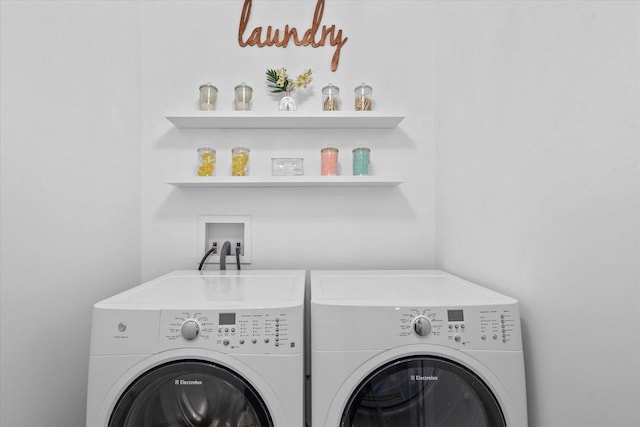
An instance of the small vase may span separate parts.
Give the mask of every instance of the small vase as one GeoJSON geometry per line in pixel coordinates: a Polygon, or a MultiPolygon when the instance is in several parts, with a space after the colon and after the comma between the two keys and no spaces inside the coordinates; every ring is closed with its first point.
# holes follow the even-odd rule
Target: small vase
{"type": "Polygon", "coordinates": [[[285,92],[285,94],[281,99],[278,107],[279,111],[296,111],[298,107],[297,102],[294,96],[293,97],[293,92],[285,92]]]}

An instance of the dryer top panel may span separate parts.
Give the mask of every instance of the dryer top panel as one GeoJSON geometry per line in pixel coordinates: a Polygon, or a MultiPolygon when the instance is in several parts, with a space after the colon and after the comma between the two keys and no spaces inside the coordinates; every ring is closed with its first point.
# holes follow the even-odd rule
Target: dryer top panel
{"type": "Polygon", "coordinates": [[[162,309],[181,307],[186,305],[211,308],[222,307],[253,308],[298,306],[304,304],[305,270],[203,271],[179,270],[150,281],[97,303],[95,307],[120,307],[125,308],[133,305],[137,308],[162,309]]]}
{"type": "Polygon", "coordinates": [[[439,270],[392,270],[346,271],[311,271],[311,301],[316,304],[373,306],[415,305],[446,306],[513,304],[516,300],[439,270]]]}

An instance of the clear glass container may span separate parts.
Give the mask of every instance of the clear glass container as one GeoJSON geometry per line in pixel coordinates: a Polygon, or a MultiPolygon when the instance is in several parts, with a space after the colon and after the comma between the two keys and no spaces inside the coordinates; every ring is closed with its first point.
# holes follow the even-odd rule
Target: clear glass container
{"type": "Polygon", "coordinates": [[[272,176],[303,176],[303,158],[272,158],[272,176]]]}
{"type": "Polygon", "coordinates": [[[356,87],[354,91],[355,97],[355,111],[372,111],[372,87],[363,83],[356,87]]]}
{"type": "Polygon", "coordinates": [[[234,109],[237,111],[247,111],[251,110],[251,103],[253,88],[247,85],[244,82],[234,88],[235,97],[234,102],[234,109]]]}
{"type": "Polygon", "coordinates": [[[280,111],[297,111],[298,107],[295,91],[293,92],[284,92],[284,95],[279,102],[278,109],[280,111]]]}
{"type": "Polygon", "coordinates": [[[369,175],[370,153],[370,149],[365,147],[360,147],[352,149],[353,159],[353,175],[356,176],[369,175]]]}
{"type": "Polygon", "coordinates": [[[335,111],[339,110],[339,88],[331,83],[322,89],[323,101],[323,111],[335,111]]]}
{"type": "Polygon", "coordinates": [[[337,175],[338,159],[338,155],[339,149],[332,147],[326,147],[321,150],[321,176],[333,176],[337,175]]]}
{"type": "Polygon", "coordinates": [[[236,147],[232,149],[232,176],[245,176],[249,175],[249,169],[250,149],[243,147],[236,147]]]}
{"type": "Polygon", "coordinates": [[[199,166],[198,169],[198,176],[211,176],[215,175],[216,154],[216,150],[209,147],[202,147],[197,150],[199,166]]]}
{"type": "Polygon", "coordinates": [[[199,100],[199,104],[200,110],[206,111],[210,111],[215,110],[215,106],[217,98],[218,90],[215,86],[210,83],[205,83],[199,87],[199,94],[200,92],[199,100]]]}

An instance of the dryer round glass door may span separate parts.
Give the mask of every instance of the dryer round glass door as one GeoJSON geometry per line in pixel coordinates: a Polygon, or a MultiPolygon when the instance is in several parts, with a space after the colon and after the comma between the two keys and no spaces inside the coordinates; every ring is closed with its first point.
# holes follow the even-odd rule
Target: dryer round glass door
{"type": "Polygon", "coordinates": [[[253,426],[270,427],[274,425],[265,404],[254,388],[245,380],[236,373],[224,367],[208,362],[196,360],[182,360],[165,364],[148,371],[134,381],[122,395],[116,405],[109,423],[109,427],[149,427],[170,426],[174,427],[211,426],[253,426]]]}
{"type": "Polygon", "coordinates": [[[385,426],[426,427],[444,426],[451,427],[506,427],[505,419],[496,398],[484,382],[468,368],[447,359],[427,356],[412,356],[391,362],[379,368],[361,382],[346,405],[341,421],[341,427],[381,427],[385,426]]]}

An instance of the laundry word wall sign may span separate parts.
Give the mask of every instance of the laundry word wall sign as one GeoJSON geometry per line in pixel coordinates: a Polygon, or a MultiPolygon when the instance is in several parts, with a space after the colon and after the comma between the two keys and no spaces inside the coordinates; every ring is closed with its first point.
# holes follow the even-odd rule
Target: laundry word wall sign
{"type": "Polygon", "coordinates": [[[300,36],[301,32],[297,28],[285,25],[284,29],[273,29],[270,24],[264,31],[263,27],[255,27],[245,39],[245,34],[251,13],[252,4],[252,0],[245,0],[243,5],[238,32],[238,42],[241,47],[254,46],[261,48],[266,46],[287,47],[289,42],[293,42],[296,46],[310,46],[314,48],[325,46],[328,40],[329,45],[335,47],[335,51],[331,61],[331,70],[336,72],[339,62],[341,49],[349,38],[343,36],[343,29],[337,29],[335,24],[330,26],[324,25],[321,26],[325,4],[325,0],[317,0],[312,22],[309,28],[300,36]]]}

